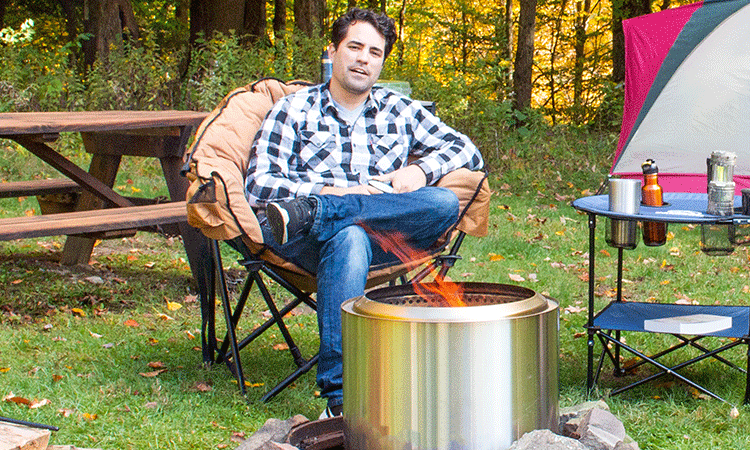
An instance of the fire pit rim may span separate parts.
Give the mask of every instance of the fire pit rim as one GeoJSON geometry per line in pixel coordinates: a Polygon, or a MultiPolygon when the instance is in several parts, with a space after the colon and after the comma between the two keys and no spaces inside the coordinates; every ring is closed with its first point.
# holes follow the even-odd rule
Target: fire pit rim
{"type": "Polygon", "coordinates": [[[368,291],[364,295],[347,301],[341,306],[347,313],[381,320],[435,323],[466,322],[486,322],[507,319],[515,319],[543,313],[557,306],[557,302],[530,289],[521,286],[495,283],[463,282],[458,284],[467,294],[506,296],[510,295],[519,297],[518,300],[507,301],[495,304],[477,304],[465,306],[423,306],[395,304],[379,301],[379,299],[417,295],[412,285],[389,286],[368,291]]]}

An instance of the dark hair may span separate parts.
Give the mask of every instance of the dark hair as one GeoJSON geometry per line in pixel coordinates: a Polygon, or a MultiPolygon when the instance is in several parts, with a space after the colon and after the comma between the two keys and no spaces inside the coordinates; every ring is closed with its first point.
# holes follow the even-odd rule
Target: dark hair
{"type": "Polygon", "coordinates": [[[373,11],[357,8],[352,8],[346,13],[338,18],[332,25],[331,40],[335,48],[343,41],[351,25],[358,22],[366,22],[373,26],[385,39],[384,60],[389,55],[397,38],[395,27],[395,21],[384,13],[380,14],[373,11]]]}

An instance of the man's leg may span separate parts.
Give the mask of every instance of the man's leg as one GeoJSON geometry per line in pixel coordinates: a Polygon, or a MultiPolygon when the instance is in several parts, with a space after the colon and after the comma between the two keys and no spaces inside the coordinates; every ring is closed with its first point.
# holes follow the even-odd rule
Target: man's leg
{"type": "Polygon", "coordinates": [[[453,192],[447,189],[435,187],[425,187],[413,192],[396,194],[354,195],[337,196],[327,195],[314,197],[317,202],[315,221],[309,233],[321,242],[325,242],[341,230],[349,226],[362,224],[373,231],[381,233],[398,232],[417,248],[428,248],[457,220],[459,207],[457,198],[453,192]]]}
{"type": "Polygon", "coordinates": [[[320,337],[320,349],[317,380],[323,398],[327,398],[329,409],[343,404],[342,385],[342,349],[341,304],[347,300],[363,295],[372,256],[370,240],[362,228],[354,225],[340,231],[324,243],[320,251],[317,276],[317,313],[320,337]]]}

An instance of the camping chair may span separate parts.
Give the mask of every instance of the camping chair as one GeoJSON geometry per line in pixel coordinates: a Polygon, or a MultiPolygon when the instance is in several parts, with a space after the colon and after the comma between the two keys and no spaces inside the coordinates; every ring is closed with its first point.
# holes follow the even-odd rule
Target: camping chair
{"type": "MultiPolygon", "coordinates": [[[[313,367],[317,361],[317,355],[305,359],[284,322],[284,317],[294,309],[303,304],[315,309],[317,305],[311,295],[317,290],[315,276],[280,257],[264,244],[259,222],[244,193],[244,181],[252,142],[266,114],[277,100],[309,84],[302,82],[285,83],[275,79],[264,79],[230,92],[200,126],[187,156],[186,174],[192,182],[187,194],[188,206],[188,222],[210,239],[213,264],[207,304],[214,308],[218,289],[226,325],[226,337],[217,349],[214,328],[214,310],[210,311],[203,323],[204,346],[208,346],[216,362],[225,362],[236,377],[242,394],[246,396],[245,381],[239,351],[274,325],[278,327],[297,368],[261,398],[265,403],[313,367]],[[219,245],[222,240],[241,255],[240,263],[247,271],[247,279],[233,309],[223,268],[219,245]],[[272,316],[241,341],[236,333],[249,293],[256,286],[272,316]],[[268,290],[266,279],[273,280],[293,296],[293,300],[279,305],[268,290]]],[[[485,173],[461,169],[444,176],[437,185],[454,190],[459,198],[461,211],[458,223],[434,249],[429,257],[371,271],[368,277],[368,288],[397,280],[416,282],[428,276],[443,277],[456,260],[464,235],[486,236],[490,193],[485,173]],[[426,265],[409,281],[405,277],[417,268],[426,265]],[[450,251],[445,251],[452,241],[450,251]]]]}

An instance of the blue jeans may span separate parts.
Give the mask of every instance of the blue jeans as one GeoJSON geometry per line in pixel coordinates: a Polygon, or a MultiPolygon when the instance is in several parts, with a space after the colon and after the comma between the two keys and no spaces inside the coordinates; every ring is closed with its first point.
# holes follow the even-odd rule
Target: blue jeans
{"type": "Polygon", "coordinates": [[[412,248],[423,250],[431,247],[457,220],[459,206],[456,194],[445,188],[425,187],[413,192],[397,194],[353,195],[338,196],[330,195],[315,196],[317,205],[315,221],[309,234],[278,247],[271,235],[265,220],[261,221],[267,242],[281,255],[317,276],[317,314],[320,338],[320,351],[317,380],[321,393],[331,407],[343,404],[342,387],[341,303],[363,294],[370,267],[398,263],[397,257],[381,249],[360,224],[376,232],[400,232],[412,248]]]}

